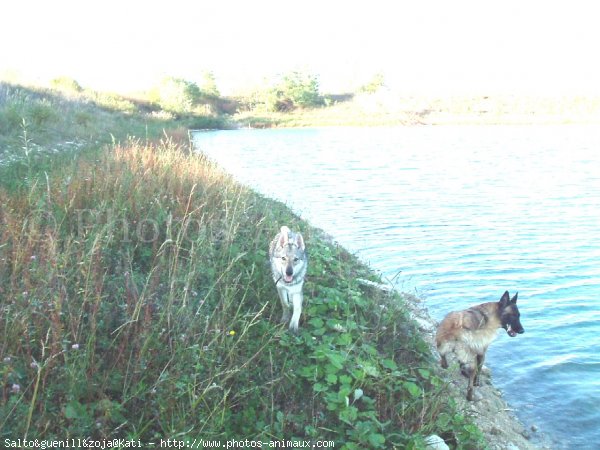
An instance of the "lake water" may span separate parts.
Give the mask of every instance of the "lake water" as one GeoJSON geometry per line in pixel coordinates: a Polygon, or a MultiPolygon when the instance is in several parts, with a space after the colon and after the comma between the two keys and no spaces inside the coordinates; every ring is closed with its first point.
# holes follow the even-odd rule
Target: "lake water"
{"type": "Polygon", "coordinates": [[[600,449],[600,129],[587,126],[564,125],[560,126],[441,126],[427,127],[290,129],[201,132],[195,135],[197,147],[223,166],[239,180],[264,194],[283,201],[314,225],[322,228],[403,290],[422,296],[432,316],[439,320],[449,311],[486,301],[497,301],[505,290],[518,293],[525,334],[512,339],[502,332],[488,351],[486,363],[492,368],[494,381],[525,423],[535,424],[555,442],[554,448],[577,449],[600,449]]]}

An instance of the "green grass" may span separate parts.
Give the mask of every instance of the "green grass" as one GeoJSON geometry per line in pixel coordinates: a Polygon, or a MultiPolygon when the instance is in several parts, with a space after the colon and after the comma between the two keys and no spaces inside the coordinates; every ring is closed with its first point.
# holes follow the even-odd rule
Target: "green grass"
{"type": "MultiPolygon", "coordinates": [[[[151,140],[146,133],[148,119],[131,112],[131,130],[144,130],[140,138],[122,138],[128,124],[114,123],[114,130],[107,116],[124,114],[95,106],[90,108],[52,97],[45,122],[68,116],[63,107],[89,116],[90,139],[84,138],[76,124],[47,137],[43,127],[3,131],[4,142],[15,142],[8,152],[23,151],[23,158],[7,164],[0,190],[0,439],[128,438],[149,442],[161,439],[194,440],[333,440],[338,448],[424,448],[424,436],[437,432],[456,448],[483,448],[482,435],[448,397],[446,383],[436,375],[435,361],[408,314],[402,297],[359,286],[358,278],[378,279],[367,267],[282,206],[238,184],[202,156],[191,152],[185,133],[151,140]],[[299,335],[291,335],[278,321],[281,312],[267,263],[267,246],[282,224],[303,232],[310,256],[304,312],[299,335]],[[30,151],[34,139],[46,147],[76,135],[86,149],[35,160],[30,151]],[[105,133],[121,138],[108,141],[97,138],[105,133]],[[94,126],[105,122],[103,132],[94,126]]],[[[30,115],[32,106],[42,100],[32,94],[19,111],[30,115]]],[[[0,115],[12,114],[10,101],[0,105],[0,115]]],[[[179,126],[177,120],[164,125],[179,126]]]]}

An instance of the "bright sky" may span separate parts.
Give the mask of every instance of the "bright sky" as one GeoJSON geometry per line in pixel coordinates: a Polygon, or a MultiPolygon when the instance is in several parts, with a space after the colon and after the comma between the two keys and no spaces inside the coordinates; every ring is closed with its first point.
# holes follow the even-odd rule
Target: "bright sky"
{"type": "Polygon", "coordinates": [[[214,71],[220,90],[226,94],[279,73],[301,68],[318,75],[324,92],[339,92],[366,82],[377,73],[383,73],[387,85],[412,93],[487,93],[502,92],[563,94],[568,93],[600,93],[600,63],[597,56],[600,39],[597,6],[595,1],[481,0],[363,0],[359,1],[317,0],[171,0],[160,2],[138,2],[122,0],[9,0],[0,7],[0,77],[15,73],[28,79],[46,80],[58,76],[70,76],[86,87],[120,91],[143,90],[166,74],[198,82],[203,71],[214,71]]]}

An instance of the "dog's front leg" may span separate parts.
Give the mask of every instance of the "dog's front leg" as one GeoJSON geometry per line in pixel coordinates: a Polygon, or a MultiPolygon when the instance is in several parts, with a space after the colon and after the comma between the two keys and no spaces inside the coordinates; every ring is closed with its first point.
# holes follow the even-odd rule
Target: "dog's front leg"
{"type": "Polygon", "coordinates": [[[461,362],[460,365],[462,375],[468,378],[468,382],[467,393],[466,397],[468,401],[473,401],[473,397],[474,381],[477,374],[477,366],[470,363],[465,363],[461,362]]]}
{"type": "Polygon", "coordinates": [[[443,355],[441,355],[440,362],[442,368],[446,369],[448,368],[448,364],[447,359],[445,354],[443,355]]]}
{"type": "Polygon", "coordinates": [[[484,353],[480,355],[478,354],[476,358],[476,371],[477,369],[476,375],[474,381],[474,386],[479,386],[481,385],[480,378],[481,371],[484,363],[485,357],[485,353],[484,353]]]}
{"type": "Polygon", "coordinates": [[[296,333],[298,329],[299,325],[299,321],[301,314],[302,309],[303,297],[302,290],[298,293],[294,293],[292,296],[293,312],[292,317],[289,328],[292,332],[296,333]]]}
{"type": "Polygon", "coordinates": [[[277,288],[278,292],[282,306],[283,311],[281,319],[281,323],[286,323],[290,320],[291,314],[291,306],[290,301],[287,290],[283,288],[277,288]]]}

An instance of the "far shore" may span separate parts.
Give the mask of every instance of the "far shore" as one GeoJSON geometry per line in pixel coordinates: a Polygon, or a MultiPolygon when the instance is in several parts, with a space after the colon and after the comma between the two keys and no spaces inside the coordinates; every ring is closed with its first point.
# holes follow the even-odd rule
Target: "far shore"
{"type": "Polygon", "coordinates": [[[419,97],[405,96],[384,92],[380,92],[373,94],[358,94],[342,101],[332,101],[328,106],[304,109],[300,108],[283,112],[272,112],[256,110],[238,112],[231,117],[240,127],[259,128],[292,127],[346,126],[390,126],[413,125],[543,125],[584,124],[595,125],[600,124],[600,96],[553,96],[520,96],[516,95],[480,96],[419,97]]]}

